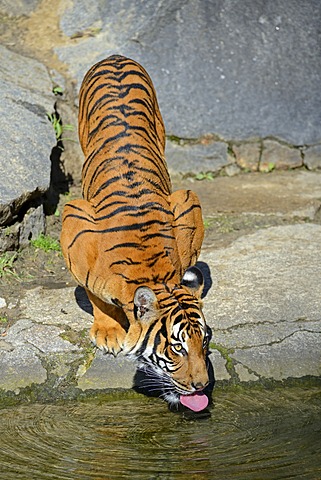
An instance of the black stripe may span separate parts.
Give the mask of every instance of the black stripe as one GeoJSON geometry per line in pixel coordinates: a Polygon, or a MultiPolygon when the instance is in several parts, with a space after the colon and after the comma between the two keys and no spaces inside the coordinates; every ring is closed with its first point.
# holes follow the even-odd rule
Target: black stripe
{"type": "MultiPolygon", "coordinates": [[[[140,223],[135,223],[135,224],[113,227],[100,230],[96,230],[86,229],[81,231],[76,235],[71,243],[68,248],[71,248],[78,238],[82,235],[86,233],[95,233],[100,234],[118,232],[122,232],[127,231],[147,229],[149,226],[155,224],[163,225],[167,224],[158,220],[149,220],[151,221],[140,223]]],[[[144,239],[156,237],[158,236],[166,238],[174,239],[175,237],[162,234],[156,234],[152,235],[146,235],[143,237],[144,239]]]]}
{"type": "MultiPolygon", "coordinates": [[[[95,198],[100,192],[108,187],[112,184],[122,179],[121,175],[119,176],[115,176],[105,181],[96,191],[92,198],[95,198]]],[[[90,187],[92,182],[92,178],[89,183],[89,189],[90,187]]]]}
{"type": "Polygon", "coordinates": [[[176,274],[176,271],[174,270],[171,272],[167,272],[165,276],[164,277],[164,283],[169,283],[176,274]]]}
{"type": "MultiPolygon", "coordinates": [[[[114,83],[101,83],[92,91],[88,100],[88,104],[97,92],[102,89],[108,89],[108,93],[105,94],[99,97],[87,112],[87,120],[93,115],[98,108],[101,108],[112,101],[116,100],[123,99],[129,95],[132,89],[139,90],[143,91],[148,98],[150,95],[150,91],[144,85],[139,83],[123,84],[118,85],[114,83]],[[119,91],[113,94],[112,89],[119,91]],[[103,103],[105,99],[107,102],[103,103]]],[[[98,72],[97,76],[101,76],[98,72]]]]}
{"type": "Polygon", "coordinates": [[[182,217],[186,215],[195,209],[200,209],[200,205],[194,204],[189,208],[187,209],[183,212],[175,219],[176,221],[182,217]]]}
{"type": "Polygon", "coordinates": [[[90,271],[91,270],[88,270],[86,276],[85,282],[85,286],[88,288],[89,281],[90,271]]]}
{"type": "MultiPolygon", "coordinates": [[[[96,214],[97,214],[106,209],[109,208],[113,207],[117,205],[118,206],[123,205],[127,205],[128,202],[127,201],[117,200],[119,201],[114,201],[106,205],[101,207],[100,209],[96,209],[96,214]]],[[[100,201],[99,203],[101,203],[100,201]]]]}
{"type": "Polygon", "coordinates": [[[99,207],[110,198],[116,196],[124,197],[128,196],[124,190],[114,190],[114,191],[104,197],[97,203],[96,207],[96,211],[97,213],[99,212],[103,209],[108,208],[109,204],[104,205],[98,210],[97,211],[97,207],[99,207]]]}
{"type": "Polygon", "coordinates": [[[130,266],[135,265],[140,265],[141,263],[140,261],[136,262],[131,259],[127,258],[123,260],[119,260],[111,263],[109,267],[111,267],[117,265],[126,265],[130,266]]]}
{"type": "Polygon", "coordinates": [[[75,214],[68,214],[64,217],[64,221],[68,218],[75,218],[79,220],[83,220],[93,224],[95,224],[95,220],[92,220],[92,217],[90,218],[81,215],[75,214]]]}
{"type": "Polygon", "coordinates": [[[112,246],[112,247],[105,250],[103,251],[107,252],[120,248],[128,248],[132,249],[132,248],[141,250],[145,250],[146,248],[147,247],[139,243],[133,242],[124,242],[126,243],[122,243],[115,245],[112,246]]]}
{"type": "Polygon", "coordinates": [[[175,236],[171,235],[167,235],[163,233],[159,232],[158,233],[148,234],[145,235],[141,238],[145,241],[149,240],[153,238],[165,238],[173,240],[175,240],[175,236]]]}
{"type": "MultiPolygon", "coordinates": [[[[146,349],[150,337],[153,330],[155,326],[155,323],[154,323],[150,325],[146,333],[145,334],[143,341],[141,345],[137,351],[135,355],[139,356],[143,355],[143,353],[146,349]]],[[[137,314],[137,310],[136,313],[136,320],[138,320],[137,314]]]]}

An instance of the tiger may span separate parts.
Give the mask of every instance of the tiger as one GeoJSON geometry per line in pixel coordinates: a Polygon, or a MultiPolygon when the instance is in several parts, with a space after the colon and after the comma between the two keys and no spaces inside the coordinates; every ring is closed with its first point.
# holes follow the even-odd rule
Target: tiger
{"type": "Polygon", "coordinates": [[[202,246],[204,231],[200,201],[192,190],[178,190],[173,192],[165,157],[165,130],[153,84],[146,70],[138,62],[120,55],[113,55],[93,65],[83,79],[79,94],[78,132],[80,144],[85,158],[82,169],[82,198],[70,201],[65,205],[62,218],[61,245],[66,264],[77,283],[85,289],[93,309],[93,324],[90,330],[90,339],[102,351],[116,355],[121,351],[138,362],[161,387],[161,396],[171,405],[181,404],[194,411],[204,410],[209,402],[204,390],[209,385],[208,362],[209,329],[202,312],[203,275],[195,265],[202,246]]]}

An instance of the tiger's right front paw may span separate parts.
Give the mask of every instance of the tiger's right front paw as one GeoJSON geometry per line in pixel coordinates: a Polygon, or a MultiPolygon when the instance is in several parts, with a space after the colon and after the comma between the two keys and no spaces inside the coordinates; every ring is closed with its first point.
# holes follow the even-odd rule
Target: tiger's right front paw
{"type": "Polygon", "coordinates": [[[110,326],[105,325],[105,322],[94,321],[94,323],[90,330],[90,334],[89,335],[92,342],[101,350],[105,353],[110,353],[116,356],[123,348],[126,332],[118,323],[114,321],[114,325],[110,326]]]}

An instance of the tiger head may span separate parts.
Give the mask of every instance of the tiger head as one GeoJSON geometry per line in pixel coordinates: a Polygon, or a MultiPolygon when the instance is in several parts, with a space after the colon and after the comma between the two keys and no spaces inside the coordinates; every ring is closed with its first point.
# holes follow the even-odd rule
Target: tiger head
{"type": "Polygon", "coordinates": [[[125,351],[139,360],[140,367],[145,373],[147,391],[159,390],[161,395],[171,404],[181,403],[193,410],[201,410],[207,406],[208,399],[202,392],[209,382],[207,363],[207,353],[210,330],[207,326],[201,310],[200,299],[203,288],[203,275],[197,267],[190,267],[185,273],[179,286],[171,288],[153,289],[144,286],[137,288],[134,298],[134,313],[136,321],[130,328],[126,338],[125,351]]]}

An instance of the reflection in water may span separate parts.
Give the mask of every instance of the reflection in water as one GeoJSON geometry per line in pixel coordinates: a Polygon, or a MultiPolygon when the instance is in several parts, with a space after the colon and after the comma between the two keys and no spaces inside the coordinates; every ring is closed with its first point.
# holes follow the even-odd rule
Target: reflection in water
{"type": "Polygon", "coordinates": [[[317,479],[321,478],[321,456],[320,451],[321,429],[321,390],[316,388],[306,389],[292,389],[268,391],[248,390],[240,392],[229,390],[215,390],[211,415],[200,415],[168,412],[165,402],[136,395],[131,398],[125,395],[121,398],[106,396],[103,401],[94,401],[61,405],[43,405],[37,404],[0,410],[0,477],[7,480],[18,479],[70,479],[74,480],[91,479],[107,480],[116,478],[145,479],[216,479],[317,479]]]}

